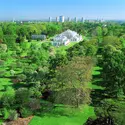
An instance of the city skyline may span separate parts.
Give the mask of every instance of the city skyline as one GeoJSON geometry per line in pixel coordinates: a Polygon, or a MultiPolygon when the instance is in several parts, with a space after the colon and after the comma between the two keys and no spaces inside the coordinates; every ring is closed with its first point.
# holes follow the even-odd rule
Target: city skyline
{"type": "Polygon", "coordinates": [[[61,1],[55,0],[47,0],[43,1],[39,0],[1,0],[0,9],[0,20],[12,20],[13,18],[21,20],[28,19],[26,20],[34,19],[38,20],[43,19],[48,19],[46,18],[51,17],[55,18],[59,15],[63,15],[66,17],[74,18],[75,17],[79,18],[83,17],[85,19],[114,19],[118,20],[119,19],[124,20],[125,18],[125,7],[124,9],[125,1],[123,0],[59,0],[61,1]]]}

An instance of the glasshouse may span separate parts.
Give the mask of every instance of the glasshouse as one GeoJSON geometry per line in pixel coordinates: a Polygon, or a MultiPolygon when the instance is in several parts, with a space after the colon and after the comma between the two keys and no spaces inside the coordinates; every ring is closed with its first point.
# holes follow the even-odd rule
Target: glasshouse
{"type": "Polygon", "coordinates": [[[69,30],[66,31],[54,37],[53,42],[52,40],[52,45],[56,46],[67,45],[71,42],[77,42],[82,41],[82,36],[77,33],[77,32],[69,30]]]}

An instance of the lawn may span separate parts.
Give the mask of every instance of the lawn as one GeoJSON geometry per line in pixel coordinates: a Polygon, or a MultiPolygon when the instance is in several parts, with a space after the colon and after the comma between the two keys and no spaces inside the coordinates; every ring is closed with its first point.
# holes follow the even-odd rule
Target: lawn
{"type": "MultiPolygon", "coordinates": [[[[22,49],[23,48],[27,51],[22,51],[24,52],[20,55],[22,56],[26,56],[27,54],[28,49],[30,49],[31,45],[34,45],[36,48],[36,45],[38,49],[39,48],[41,47],[41,44],[46,43],[46,44],[50,44],[51,42],[52,41],[48,41],[46,40],[42,41],[32,40],[31,42],[27,42],[27,41],[22,43],[21,47],[22,45],[22,49]]],[[[64,46],[58,46],[60,47],[53,46],[54,50],[57,52],[64,54],[66,54],[66,50],[71,47],[78,43],[79,42],[70,42],[67,46],[63,45],[64,46]]]]}
{"type": "Polygon", "coordinates": [[[59,52],[65,55],[66,54],[66,50],[78,43],[79,42],[71,42],[66,46],[62,45],[64,46],[54,47],[54,48],[56,52],[59,52]]]}
{"type": "MultiPolygon", "coordinates": [[[[71,114],[69,115],[54,115],[54,113],[52,114],[51,112],[49,115],[49,113],[43,116],[34,116],[34,117],[29,124],[30,125],[82,125],[86,122],[89,117],[95,117],[94,108],[86,105],[85,104],[84,108],[83,108],[80,110],[76,109],[76,110],[72,112],[72,116],[71,114]]],[[[61,109],[57,109],[55,110],[59,110],[61,109]]]]}
{"type": "Polygon", "coordinates": [[[100,70],[101,72],[102,68],[97,66],[98,67],[94,67],[92,73],[92,75],[100,75],[100,70]]]}
{"type": "Polygon", "coordinates": [[[92,74],[93,76],[97,76],[97,79],[96,77],[92,83],[88,83],[88,87],[92,89],[97,89],[104,90],[105,88],[101,86],[95,84],[101,82],[104,80],[100,78],[100,76],[102,68],[98,66],[95,67],[93,67],[92,74]]]}

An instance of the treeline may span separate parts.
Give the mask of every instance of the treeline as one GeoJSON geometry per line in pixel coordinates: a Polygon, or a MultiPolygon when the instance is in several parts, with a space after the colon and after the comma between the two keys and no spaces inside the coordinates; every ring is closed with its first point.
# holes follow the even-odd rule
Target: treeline
{"type": "Polygon", "coordinates": [[[120,39],[124,39],[125,26],[123,23],[122,25],[115,23],[91,23],[87,22],[83,23],[78,22],[80,23],[66,22],[68,23],[34,23],[30,24],[26,23],[22,24],[8,23],[1,23],[0,26],[0,39],[1,43],[2,41],[8,44],[10,43],[11,45],[14,41],[18,42],[22,42],[26,39],[29,41],[31,41],[31,35],[34,34],[44,34],[48,36],[49,37],[53,36],[62,32],[68,29],[74,30],[74,31],[78,32],[78,33],[88,37],[96,37],[100,43],[102,41],[102,37],[105,36],[117,36],[122,38],[120,39]]]}
{"type": "MultiPolygon", "coordinates": [[[[103,69],[100,71],[100,75],[94,77],[93,79],[97,80],[94,84],[103,86],[103,90],[96,90],[93,92],[92,93],[93,104],[95,107],[95,112],[97,116],[98,116],[96,120],[89,119],[87,123],[87,125],[92,125],[96,124],[96,125],[100,124],[111,125],[124,125],[125,123],[124,116],[125,116],[124,112],[124,108],[125,86],[125,81],[124,77],[125,71],[124,63],[125,65],[124,59],[125,61],[124,44],[125,40],[124,39],[124,34],[122,31],[125,29],[120,27],[124,27],[124,25],[122,25],[119,27],[120,28],[116,30],[116,33],[108,35],[109,36],[104,36],[103,35],[102,40],[103,41],[98,44],[97,59],[97,65],[101,67],[103,69]],[[100,80],[98,81],[98,79],[102,79],[100,80]]],[[[112,29],[111,29],[112,31],[114,30],[112,29]]]]}

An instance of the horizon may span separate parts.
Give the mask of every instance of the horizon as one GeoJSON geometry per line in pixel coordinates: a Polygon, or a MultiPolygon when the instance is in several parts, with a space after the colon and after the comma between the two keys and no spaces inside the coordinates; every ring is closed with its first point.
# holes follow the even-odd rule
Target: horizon
{"type": "Polygon", "coordinates": [[[95,1],[89,0],[84,1],[82,0],[62,0],[60,1],[56,0],[50,1],[52,0],[39,1],[41,0],[26,0],[28,1],[22,0],[2,0],[0,6],[0,20],[13,20],[13,18],[16,20],[38,20],[47,19],[50,17],[55,18],[58,16],[63,15],[66,17],[75,18],[73,17],[88,19],[95,19],[114,20],[125,20],[125,16],[124,18],[125,12],[125,7],[124,9],[125,1],[123,0],[93,0],[95,1]]]}

